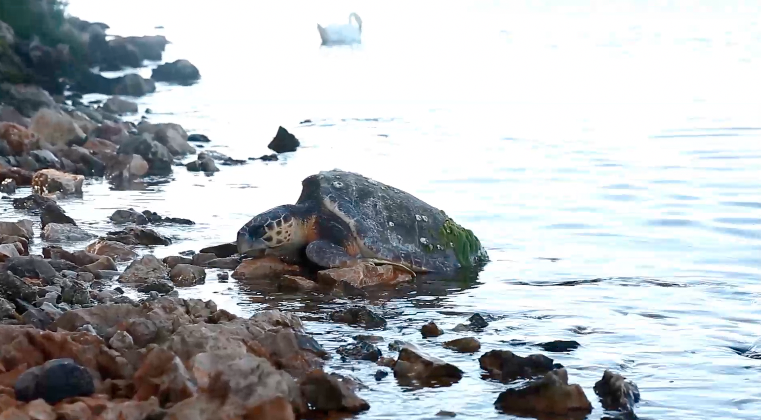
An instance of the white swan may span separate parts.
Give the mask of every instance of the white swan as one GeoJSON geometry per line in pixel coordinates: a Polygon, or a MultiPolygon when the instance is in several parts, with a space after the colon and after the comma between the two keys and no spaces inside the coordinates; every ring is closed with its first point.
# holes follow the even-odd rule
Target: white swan
{"type": "Polygon", "coordinates": [[[361,43],[362,21],[360,17],[355,13],[351,13],[349,16],[349,24],[333,24],[323,27],[319,24],[317,25],[322,41],[322,45],[342,45],[357,44],[361,43]],[[356,21],[356,26],[353,21],[352,18],[356,21]]]}

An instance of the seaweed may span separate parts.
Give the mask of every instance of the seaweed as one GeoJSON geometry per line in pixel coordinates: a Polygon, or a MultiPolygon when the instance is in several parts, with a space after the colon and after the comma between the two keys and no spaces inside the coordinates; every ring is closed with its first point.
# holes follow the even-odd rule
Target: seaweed
{"type": "Polygon", "coordinates": [[[447,218],[442,227],[440,233],[446,246],[452,248],[459,263],[464,267],[471,267],[480,262],[488,261],[488,255],[479,240],[471,230],[464,228],[455,222],[451,218],[447,218]]]}

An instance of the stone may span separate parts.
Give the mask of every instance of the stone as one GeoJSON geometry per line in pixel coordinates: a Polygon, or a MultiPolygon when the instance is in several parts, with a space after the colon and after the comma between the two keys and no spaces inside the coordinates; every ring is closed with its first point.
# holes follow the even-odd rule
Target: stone
{"type": "Polygon", "coordinates": [[[44,169],[35,173],[32,182],[33,191],[38,194],[52,194],[59,193],[65,195],[82,195],[82,187],[84,180],[84,176],[65,173],[54,169],[44,169]]]}
{"type": "Polygon", "coordinates": [[[148,162],[141,156],[137,154],[128,155],[124,154],[113,154],[106,159],[107,163],[106,175],[108,180],[118,185],[124,184],[148,175],[150,170],[148,162]]]}
{"type": "Polygon", "coordinates": [[[43,230],[41,234],[41,238],[49,242],[68,242],[85,241],[93,238],[95,236],[74,225],[68,224],[49,223],[43,230]]]}
{"type": "Polygon", "coordinates": [[[1,182],[0,183],[0,193],[3,194],[11,195],[15,194],[17,186],[16,182],[12,179],[6,179],[1,182]]]}
{"type": "Polygon", "coordinates": [[[196,149],[191,145],[187,141],[188,136],[186,131],[180,125],[171,123],[154,124],[144,121],[137,125],[138,134],[150,135],[152,139],[166,147],[169,152],[174,156],[183,156],[196,153],[196,149]]]}
{"type": "Polygon", "coordinates": [[[477,313],[474,313],[469,319],[468,317],[469,325],[474,329],[481,329],[486,328],[489,324],[483,317],[483,316],[477,313]]]}
{"type": "Polygon", "coordinates": [[[34,174],[31,172],[20,168],[4,167],[0,163],[0,182],[3,182],[9,179],[14,181],[17,186],[30,186],[34,174]]]}
{"type": "Polygon", "coordinates": [[[433,356],[425,354],[424,352],[411,344],[407,344],[400,349],[398,358],[393,368],[395,377],[412,381],[424,386],[437,385],[450,385],[459,381],[462,377],[463,373],[459,368],[433,356]]]}
{"type": "Polygon", "coordinates": [[[208,143],[212,141],[205,135],[201,134],[190,134],[188,137],[187,141],[191,142],[204,143],[208,143]]]}
{"type": "Polygon", "coordinates": [[[278,153],[292,152],[296,151],[300,144],[299,140],[295,136],[290,133],[284,128],[280,126],[273,140],[269,143],[268,148],[278,153]]]}
{"type": "Polygon", "coordinates": [[[147,254],[141,258],[133,261],[125,270],[123,274],[119,278],[119,282],[124,283],[147,283],[150,281],[158,281],[168,279],[169,268],[165,265],[153,255],[147,254]]]}
{"type": "Polygon", "coordinates": [[[14,244],[0,244],[0,262],[5,262],[10,258],[19,257],[20,255],[17,248],[14,244]]]}
{"type": "Polygon", "coordinates": [[[318,282],[328,285],[333,286],[341,282],[346,282],[355,287],[361,288],[378,285],[393,285],[404,282],[410,281],[412,277],[409,273],[391,265],[385,265],[377,266],[371,263],[361,262],[345,268],[336,268],[320,271],[317,276],[318,282]]]}
{"type": "Polygon", "coordinates": [[[437,337],[445,333],[432,321],[431,321],[421,327],[421,333],[424,339],[425,338],[437,337]]]}
{"type": "Polygon", "coordinates": [[[93,377],[87,369],[79,365],[73,359],[52,359],[40,366],[31,368],[25,372],[17,379],[15,387],[16,397],[19,401],[32,401],[40,398],[49,404],[55,404],[66,398],[81,396],[88,396],[94,393],[94,384],[93,377]]]}
{"type": "Polygon", "coordinates": [[[12,303],[0,296],[0,319],[11,318],[15,318],[16,312],[16,306],[12,303]]]}
{"type": "Polygon", "coordinates": [[[29,243],[27,239],[17,236],[7,235],[0,234],[0,244],[8,244],[13,246],[17,251],[21,255],[28,255],[29,243]]]}
{"type": "Polygon", "coordinates": [[[48,284],[53,284],[58,276],[57,272],[52,267],[47,261],[37,256],[22,256],[18,257],[10,258],[4,263],[4,268],[8,271],[20,277],[25,278],[40,279],[44,281],[48,284]]]}
{"type": "Polygon", "coordinates": [[[140,368],[133,378],[136,390],[134,400],[146,400],[152,397],[156,397],[161,401],[167,403],[176,403],[196,395],[196,387],[192,382],[189,374],[182,362],[174,353],[164,348],[158,347],[150,351],[146,356],[140,368]]]}
{"type": "Polygon", "coordinates": [[[335,351],[345,359],[366,360],[376,362],[382,355],[381,350],[373,344],[362,341],[341,346],[335,351]]]}
{"type": "Polygon", "coordinates": [[[148,220],[143,214],[136,211],[131,208],[127,210],[116,210],[109,218],[113,223],[120,224],[132,223],[138,225],[148,225],[148,220]]]}
{"type": "Polygon", "coordinates": [[[154,140],[152,135],[148,133],[144,133],[141,135],[131,136],[124,141],[119,147],[117,153],[121,155],[140,155],[147,163],[149,168],[147,174],[161,176],[172,174],[172,164],[173,160],[172,155],[169,150],[165,146],[154,140]]]}
{"type": "Polygon", "coordinates": [[[358,325],[368,329],[384,329],[387,323],[386,320],[369,309],[362,306],[353,306],[348,308],[334,311],[329,315],[330,321],[345,323],[351,325],[358,325]]]}
{"type": "Polygon", "coordinates": [[[240,260],[236,257],[231,257],[227,258],[216,258],[209,261],[204,265],[211,268],[228,269],[233,269],[237,268],[240,264],[240,260]]]}
{"type": "MultiPolygon", "coordinates": [[[[105,121],[92,132],[90,137],[110,142],[118,147],[128,136],[128,132],[124,124],[110,121],[105,121]]],[[[85,143],[85,147],[87,147],[87,143],[85,143]]]]}
{"type": "Polygon", "coordinates": [[[107,165],[105,163],[93,155],[90,150],[87,149],[78,145],[73,145],[59,152],[63,163],[64,160],[68,160],[75,168],[76,173],[89,177],[94,176],[100,177],[106,175],[107,165]]]}
{"type": "Polygon", "coordinates": [[[572,416],[576,418],[583,418],[592,412],[592,406],[580,385],[569,385],[567,371],[563,368],[545,374],[543,378],[535,380],[519,388],[511,388],[501,392],[494,404],[508,414],[541,418],[552,415],[559,416],[572,416]]]}
{"type": "Polygon", "coordinates": [[[137,113],[138,111],[138,105],[135,103],[117,96],[112,96],[104,103],[102,108],[107,112],[120,115],[120,114],[137,113]]]}
{"type": "Polygon", "coordinates": [[[275,257],[265,257],[263,258],[245,260],[239,265],[231,275],[234,279],[241,280],[271,279],[286,274],[299,274],[301,270],[298,266],[288,264],[275,257]]]}
{"type": "Polygon", "coordinates": [[[90,136],[88,136],[88,139],[82,147],[96,154],[105,152],[116,153],[119,147],[114,143],[110,141],[90,136]]]}
{"type": "Polygon", "coordinates": [[[133,260],[138,254],[125,245],[119,242],[105,240],[103,239],[98,239],[98,240],[88,245],[85,250],[88,253],[100,256],[107,256],[111,258],[115,261],[119,261],[120,262],[133,260]]]}
{"type": "Polygon", "coordinates": [[[536,354],[523,357],[517,355],[510,351],[502,350],[492,350],[482,355],[479,359],[480,368],[487,372],[489,376],[504,383],[508,383],[518,379],[530,379],[544,374],[556,368],[552,359],[540,354],[536,354]]]}
{"type": "Polygon", "coordinates": [[[358,397],[351,388],[349,384],[337,375],[328,375],[320,370],[316,370],[309,373],[300,383],[300,388],[306,404],[315,411],[324,412],[336,412],[357,413],[368,410],[370,406],[366,401],[358,397]]]}
{"type": "Polygon", "coordinates": [[[56,106],[55,102],[48,92],[36,85],[18,84],[13,85],[5,83],[1,85],[5,102],[10,104],[26,117],[30,117],[40,109],[48,108],[52,108],[56,106]]]}
{"type": "Polygon", "coordinates": [[[19,300],[30,302],[33,302],[37,297],[37,293],[34,287],[25,282],[20,278],[7,270],[0,270],[0,296],[12,302],[19,300]]]}
{"type": "Polygon", "coordinates": [[[67,277],[75,278],[77,274],[76,272],[80,268],[75,264],[66,260],[58,259],[50,259],[45,261],[56,271],[67,277]]]}
{"type": "Polygon", "coordinates": [[[541,343],[537,345],[545,351],[550,352],[569,352],[578,348],[580,345],[579,343],[573,340],[557,340],[549,342],[541,343]]]}
{"type": "Polygon", "coordinates": [[[212,260],[216,259],[216,256],[212,254],[202,253],[198,253],[193,255],[191,260],[193,265],[202,266],[206,266],[207,263],[212,260]]]}
{"type": "Polygon", "coordinates": [[[599,397],[602,405],[605,410],[626,412],[633,412],[634,405],[640,401],[640,394],[638,386],[621,375],[605,369],[603,376],[594,386],[594,391],[599,397]]]}
{"type": "Polygon", "coordinates": [[[154,292],[158,296],[162,296],[167,295],[174,291],[174,285],[168,280],[162,280],[150,279],[137,288],[138,292],[151,294],[152,297],[154,292]]]}
{"type": "Polygon", "coordinates": [[[143,245],[147,246],[162,245],[166,246],[172,244],[171,239],[160,234],[152,229],[139,227],[133,226],[135,227],[127,227],[119,231],[112,231],[107,233],[105,240],[119,242],[128,245],[143,245]]]}
{"type": "Polygon", "coordinates": [[[153,80],[144,78],[138,74],[133,73],[114,79],[112,83],[113,88],[111,93],[117,95],[140,97],[156,91],[155,83],[153,80]]]}
{"type": "Polygon", "coordinates": [[[10,122],[0,122],[0,140],[3,141],[7,149],[2,155],[7,156],[19,156],[29,152],[34,149],[36,144],[39,144],[39,136],[21,125],[10,122]]]}
{"type": "Polygon", "coordinates": [[[220,282],[226,282],[228,279],[229,281],[229,273],[225,272],[219,272],[221,273],[217,273],[217,277],[220,282]]]}
{"type": "Polygon", "coordinates": [[[51,145],[56,146],[66,146],[72,144],[84,144],[86,140],[86,135],[71,117],[60,111],[55,111],[48,108],[44,108],[37,111],[31,121],[30,130],[51,145]]]}
{"type": "Polygon", "coordinates": [[[206,274],[205,270],[201,267],[187,264],[176,264],[171,270],[169,274],[171,281],[177,286],[193,286],[198,284],[202,284],[205,282],[206,274]]]}
{"type": "Polygon", "coordinates": [[[23,407],[23,411],[33,420],[56,420],[57,415],[53,410],[51,406],[42,399],[38,399],[28,403],[27,405],[23,407]]]}
{"type": "Polygon", "coordinates": [[[314,290],[318,288],[318,284],[315,282],[306,278],[300,276],[284,275],[279,279],[277,286],[279,291],[310,291],[314,290]]]}
{"type": "Polygon", "coordinates": [[[185,165],[187,170],[193,172],[202,172],[209,173],[218,172],[219,170],[215,163],[213,159],[207,157],[201,153],[196,161],[192,161],[185,165]]]}
{"type": "Polygon", "coordinates": [[[480,350],[481,346],[479,341],[475,338],[471,337],[465,337],[448,341],[444,343],[444,347],[458,352],[465,353],[474,353],[480,350]]]}
{"type": "Polygon", "coordinates": [[[227,243],[225,244],[211,246],[201,249],[198,253],[207,253],[214,254],[218,258],[227,258],[236,255],[238,251],[236,243],[227,243]]]}
{"type": "Polygon", "coordinates": [[[194,65],[187,60],[177,60],[173,62],[161,64],[152,71],[151,79],[158,81],[169,82],[185,85],[192,84],[200,79],[200,72],[194,65]]]}
{"type": "Polygon", "coordinates": [[[76,222],[72,218],[68,216],[65,212],[57,203],[53,202],[48,202],[42,207],[40,216],[43,229],[50,223],[64,224],[68,224],[76,226],[76,222]]]}
{"type": "Polygon", "coordinates": [[[57,415],[59,420],[93,420],[93,416],[91,410],[85,403],[79,401],[72,404],[58,404],[55,408],[55,412],[57,415]]]}
{"type": "Polygon", "coordinates": [[[53,153],[48,150],[34,150],[29,152],[29,156],[33,159],[40,168],[44,168],[59,169],[61,166],[61,162],[53,153]]]}
{"type": "Polygon", "coordinates": [[[63,288],[61,296],[63,302],[73,305],[85,305],[90,303],[90,296],[88,287],[85,285],[75,280],[69,282],[69,284],[63,288]]]}
{"type": "Polygon", "coordinates": [[[24,116],[11,106],[0,106],[0,122],[9,122],[17,124],[27,129],[31,124],[30,119],[24,116]]]}
{"type": "Polygon", "coordinates": [[[164,51],[166,46],[170,42],[162,35],[153,35],[149,36],[136,36],[124,37],[123,40],[130,45],[134,47],[145,60],[160,61],[162,60],[162,54],[164,51]]]}
{"type": "Polygon", "coordinates": [[[170,270],[179,264],[187,264],[192,265],[192,259],[180,256],[168,256],[161,260],[170,270]]]}
{"type": "Polygon", "coordinates": [[[56,204],[56,201],[52,198],[33,193],[25,197],[13,199],[13,207],[17,209],[30,210],[41,210],[49,204],[56,204]]]}
{"type": "Polygon", "coordinates": [[[34,236],[33,229],[33,222],[27,219],[23,219],[15,222],[0,221],[0,235],[15,236],[23,238],[27,240],[32,240],[34,236]]]}

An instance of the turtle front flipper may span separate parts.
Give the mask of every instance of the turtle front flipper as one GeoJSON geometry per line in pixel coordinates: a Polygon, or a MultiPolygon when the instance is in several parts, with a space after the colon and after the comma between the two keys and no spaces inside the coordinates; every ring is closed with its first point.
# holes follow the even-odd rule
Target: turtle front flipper
{"type": "Polygon", "coordinates": [[[345,249],[331,242],[324,240],[318,240],[310,243],[308,245],[305,252],[308,259],[319,266],[329,268],[334,268],[343,267],[347,265],[351,262],[357,261],[357,258],[353,257],[347,253],[345,249]]]}

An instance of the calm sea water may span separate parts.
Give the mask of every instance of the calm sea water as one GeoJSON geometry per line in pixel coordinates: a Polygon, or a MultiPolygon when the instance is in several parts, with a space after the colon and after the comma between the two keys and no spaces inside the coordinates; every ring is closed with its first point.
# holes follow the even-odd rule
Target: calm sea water
{"type": "MultiPolygon", "coordinates": [[[[477,335],[483,350],[510,349],[522,355],[541,351],[532,344],[559,339],[579,341],[579,350],[551,356],[569,368],[570,381],[581,384],[596,407],[590,419],[606,417],[591,388],[606,368],[620,372],[638,384],[643,398],[636,411],[642,419],[756,419],[761,417],[761,362],[737,354],[729,346],[750,346],[761,334],[761,3],[750,1],[548,1],[412,2],[388,1],[263,3],[230,1],[71,0],[71,14],[111,24],[111,35],[165,34],[171,41],[165,59],[188,58],[200,68],[203,80],[192,88],[160,85],[156,94],[137,100],[152,122],[175,122],[212,138],[211,148],[239,159],[261,155],[280,124],[299,137],[304,147],[277,162],[225,167],[212,177],[176,169],[172,182],[138,191],[113,191],[101,181],[89,181],[83,198],[62,201],[67,212],[90,231],[101,234],[112,228],[106,219],[114,209],[132,207],[195,220],[196,226],[157,229],[175,239],[173,246],[152,250],[160,257],[233,240],[237,229],[256,213],[297,199],[304,176],[334,168],[356,171],[407,191],[440,208],[477,233],[493,260],[473,283],[437,283],[409,290],[405,296],[369,301],[388,316],[389,328],[377,335],[411,341],[466,371],[462,381],[449,388],[406,389],[389,376],[378,383],[371,377],[378,367],[366,362],[341,363],[335,356],[330,368],[360,378],[370,388],[360,393],[372,406],[360,419],[432,419],[439,410],[455,411],[459,418],[507,418],[491,405],[505,385],[481,380],[476,355],[459,355],[442,348],[441,342],[468,334],[449,332],[437,339],[421,340],[418,326],[432,319],[447,331],[476,311],[494,318],[489,327],[477,335]],[[347,20],[353,10],[365,21],[362,47],[320,48],[316,24],[347,20]]],[[[221,307],[244,316],[269,306],[298,312],[322,344],[331,351],[362,331],[323,321],[323,311],[348,302],[282,295],[256,285],[218,282],[212,269],[205,285],[181,291],[181,295],[214,299],[221,307]]],[[[3,203],[3,220],[22,216],[3,203]]]]}

